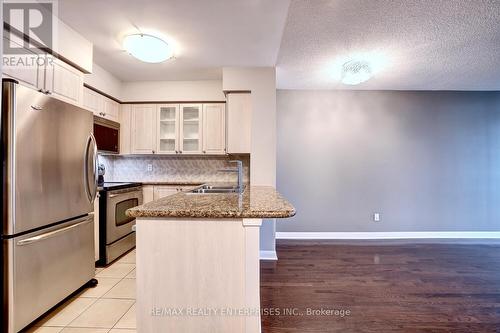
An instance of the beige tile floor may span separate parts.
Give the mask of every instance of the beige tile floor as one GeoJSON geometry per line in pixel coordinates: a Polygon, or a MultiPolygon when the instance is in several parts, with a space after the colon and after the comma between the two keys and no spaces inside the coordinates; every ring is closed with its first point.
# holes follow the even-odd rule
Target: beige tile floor
{"type": "Polygon", "coordinates": [[[102,333],[136,333],[135,304],[135,249],[105,268],[96,268],[96,277],[99,282],[96,288],[87,288],[36,322],[27,332],[48,333],[102,333]]]}

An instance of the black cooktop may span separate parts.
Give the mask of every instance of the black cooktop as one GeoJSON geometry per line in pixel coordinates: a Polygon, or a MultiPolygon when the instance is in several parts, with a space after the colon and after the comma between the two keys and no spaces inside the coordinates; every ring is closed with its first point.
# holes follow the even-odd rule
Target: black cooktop
{"type": "Polygon", "coordinates": [[[100,191],[104,191],[120,189],[132,187],[137,186],[141,186],[142,184],[143,183],[133,182],[105,182],[97,187],[100,191]]]}

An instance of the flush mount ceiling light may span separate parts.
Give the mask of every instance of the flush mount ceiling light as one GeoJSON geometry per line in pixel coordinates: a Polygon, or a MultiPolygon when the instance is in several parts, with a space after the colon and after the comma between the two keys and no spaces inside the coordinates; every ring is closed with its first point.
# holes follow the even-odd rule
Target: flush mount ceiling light
{"type": "Polygon", "coordinates": [[[123,47],[132,56],[144,62],[153,63],[160,63],[173,57],[173,47],[161,38],[148,34],[133,34],[125,37],[123,41],[123,47]]]}
{"type": "Polygon", "coordinates": [[[352,60],[347,62],[342,65],[342,69],[341,82],[348,85],[355,85],[359,84],[368,80],[372,77],[372,71],[369,63],[365,61],[356,60],[352,60]]]}

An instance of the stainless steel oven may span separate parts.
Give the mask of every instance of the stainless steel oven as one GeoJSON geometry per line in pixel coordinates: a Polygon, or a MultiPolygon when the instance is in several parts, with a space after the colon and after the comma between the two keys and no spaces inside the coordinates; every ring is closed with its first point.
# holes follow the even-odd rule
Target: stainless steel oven
{"type": "Polygon", "coordinates": [[[99,206],[100,244],[100,258],[97,264],[106,265],[134,247],[135,247],[135,232],[131,229],[135,223],[135,218],[127,217],[126,210],[142,204],[143,200],[142,189],[141,185],[117,183],[112,186],[106,186],[110,183],[104,183],[104,187],[100,192],[99,206]]]}

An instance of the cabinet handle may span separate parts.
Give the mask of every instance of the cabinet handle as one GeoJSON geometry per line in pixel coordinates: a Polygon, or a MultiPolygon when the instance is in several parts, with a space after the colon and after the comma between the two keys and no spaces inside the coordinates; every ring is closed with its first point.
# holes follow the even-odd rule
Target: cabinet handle
{"type": "Polygon", "coordinates": [[[205,150],[202,151],[205,155],[206,151],[205,150]]]}
{"type": "Polygon", "coordinates": [[[152,153],[155,154],[155,150],[152,150],[152,153]]]}
{"type": "Polygon", "coordinates": [[[48,90],[40,89],[38,91],[44,94],[49,95],[52,93],[48,90]]]}
{"type": "Polygon", "coordinates": [[[182,154],[182,151],[179,151],[179,154],[182,154]]]}

